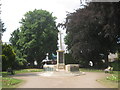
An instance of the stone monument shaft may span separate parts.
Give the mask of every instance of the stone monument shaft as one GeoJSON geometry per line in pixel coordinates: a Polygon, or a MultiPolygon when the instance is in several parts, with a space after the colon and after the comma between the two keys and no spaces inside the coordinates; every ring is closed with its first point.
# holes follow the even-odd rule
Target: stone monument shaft
{"type": "Polygon", "coordinates": [[[58,70],[63,69],[65,69],[64,56],[64,51],[62,45],[62,33],[61,32],[57,33],[59,34],[59,42],[58,40],[59,44],[59,50],[57,50],[57,68],[58,70]]]}
{"type": "Polygon", "coordinates": [[[62,50],[62,36],[61,38],[62,33],[60,32],[59,31],[60,41],[59,39],[60,46],[60,50],[62,50]]]}

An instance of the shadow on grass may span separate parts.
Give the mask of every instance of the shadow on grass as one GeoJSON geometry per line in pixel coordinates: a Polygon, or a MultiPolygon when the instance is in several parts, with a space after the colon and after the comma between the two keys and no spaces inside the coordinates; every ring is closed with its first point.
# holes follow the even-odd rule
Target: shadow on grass
{"type": "Polygon", "coordinates": [[[16,77],[20,77],[27,76],[25,77],[32,76],[40,76],[36,73],[30,72],[32,73],[23,73],[14,75],[14,77],[18,76],[16,77]]]}

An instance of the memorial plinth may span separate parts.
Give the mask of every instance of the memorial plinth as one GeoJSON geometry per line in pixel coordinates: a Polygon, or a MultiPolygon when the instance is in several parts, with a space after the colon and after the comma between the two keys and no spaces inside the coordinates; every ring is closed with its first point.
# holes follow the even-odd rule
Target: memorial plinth
{"type": "Polygon", "coordinates": [[[65,66],[64,55],[64,50],[58,50],[56,51],[57,53],[57,70],[65,70],[65,66]]]}
{"type": "Polygon", "coordinates": [[[70,64],[66,65],[66,71],[71,72],[78,72],[79,70],[79,65],[77,64],[70,64]]]}
{"type": "Polygon", "coordinates": [[[56,65],[44,65],[43,67],[44,71],[56,71],[56,65]]]}

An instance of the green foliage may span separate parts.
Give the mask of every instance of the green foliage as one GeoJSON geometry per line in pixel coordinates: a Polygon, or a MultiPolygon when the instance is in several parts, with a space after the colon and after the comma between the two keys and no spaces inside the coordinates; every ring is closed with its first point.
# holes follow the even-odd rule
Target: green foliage
{"type": "Polygon", "coordinates": [[[4,70],[5,70],[9,67],[8,66],[3,64],[7,63],[7,56],[3,55],[1,55],[2,57],[2,63],[3,61],[2,65],[5,65],[1,68],[4,70]]]}
{"type": "Polygon", "coordinates": [[[2,88],[15,88],[16,86],[17,85],[22,82],[22,80],[16,79],[9,77],[3,77],[2,80],[2,88]]]}
{"type": "Polygon", "coordinates": [[[4,71],[0,72],[2,75],[2,77],[7,77],[8,76],[7,72],[2,72],[4,71]]]}
{"type": "Polygon", "coordinates": [[[49,11],[41,10],[37,10],[35,9],[34,11],[30,11],[25,14],[23,19],[22,19],[20,23],[21,23],[21,27],[13,32],[11,36],[10,41],[12,44],[15,50],[18,57],[16,58],[21,58],[25,59],[32,65],[35,60],[38,62],[39,66],[41,62],[45,57],[46,53],[52,54],[50,53],[56,53],[57,45],[57,35],[58,31],[57,29],[55,20],[56,18],[52,16],[52,13],[47,12],[49,11]],[[24,56],[26,57],[23,57],[24,56]]]}
{"type": "MultiPolygon", "coordinates": [[[[112,75],[108,77],[105,79],[118,82],[118,75],[112,75]]],[[[119,79],[119,81],[120,81],[120,80],[119,79]]]]}
{"type": "Polygon", "coordinates": [[[4,24],[1,20],[0,18],[0,42],[1,44],[1,40],[3,32],[7,31],[6,30],[4,27],[4,24]]]}
{"type": "Polygon", "coordinates": [[[12,68],[13,66],[13,64],[15,60],[15,54],[11,46],[12,45],[3,44],[2,47],[2,70],[5,70],[10,67],[12,68]]]}
{"type": "Polygon", "coordinates": [[[118,54],[118,59],[120,62],[120,51],[118,54]]]}
{"type": "Polygon", "coordinates": [[[68,55],[67,53],[63,55],[65,55],[65,64],[78,64],[78,61],[75,60],[70,53],[68,55]]]}
{"type": "Polygon", "coordinates": [[[116,82],[120,82],[120,71],[113,71],[113,73],[109,76],[106,77],[106,80],[108,80],[116,82]]]}
{"type": "MultiPolygon", "coordinates": [[[[27,73],[34,72],[42,72],[44,70],[42,69],[23,69],[19,70],[14,70],[15,74],[27,73]]],[[[8,77],[8,73],[6,72],[0,72],[2,75],[2,77],[8,77]]]]}
{"type": "Polygon", "coordinates": [[[23,73],[36,72],[42,72],[44,70],[42,69],[20,69],[22,70],[17,70],[16,69],[15,74],[23,73]]]}
{"type": "Polygon", "coordinates": [[[113,70],[118,71],[120,71],[120,60],[117,60],[113,62],[112,61],[111,65],[113,68],[113,70]]]}
{"type": "Polygon", "coordinates": [[[114,52],[118,51],[118,47],[120,46],[117,42],[117,41],[120,36],[120,27],[119,25],[120,21],[117,19],[119,19],[120,11],[119,13],[120,8],[119,7],[119,3],[104,3],[100,2],[100,3],[97,2],[93,3],[91,2],[83,8],[81,9],[76,10],[76,12],[68,14],[66,19],[65,26],[67,31],[67,35],[65,39],[67,46],[68,44],[68,49],[72,52],[72,56],[76,59],[79,60],[83,60],[86,62],[92,61],[94,65],[94,67],[101,68],[102,68],[102,60],[104,57],[105,61],[106,66],[108,63],[108,53],[110,52],[114,52]],[[102,57],[99,55],[101,54],[105,55],[102,57]],[[101,67],[98,67],[99,66],[101,67]]]}
{"type": "Polygon", "coordinates": [[[27,57],[24,55],[22,56],[20,52],[19,54],[17,49],[16,51],[16,56],[14,64],[14,67],[15,69],[19,69],[26,68],[27,64],[27,60],[25,58],[27,57]]]}

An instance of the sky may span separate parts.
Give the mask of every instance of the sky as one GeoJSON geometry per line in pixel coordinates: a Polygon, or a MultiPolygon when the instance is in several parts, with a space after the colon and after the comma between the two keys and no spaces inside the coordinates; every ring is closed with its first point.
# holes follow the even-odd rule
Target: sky
{"type": "MultiPolygon", "coordinates": [[[[57,23],[61,23],[65,21],[66,16],[67,12],[73,12],[80,7],[80,0],[1,0],[2,5],[1,8],[1,18],[3,22],[4,23],[5,23],[6,32],[4,32],[2,39],[3,42],[9,42],[9,38],[11,37],[11,33],[15,30],[20,27],[20,24],[19,23],[24,16],[25,13],[29,11],[33,11],[35,9],[41,9],[46,10],[52,13],[53,11],[53,16],[56,16],[57,17],[56,21],[57,23]]],[[[62,30],[63,33],[65,33],[65,30],[62,30]]]]}

